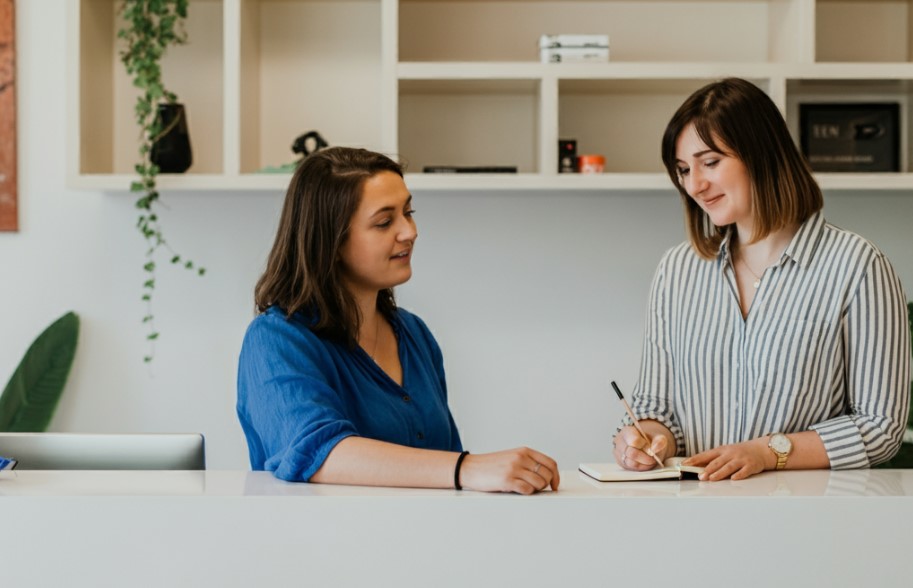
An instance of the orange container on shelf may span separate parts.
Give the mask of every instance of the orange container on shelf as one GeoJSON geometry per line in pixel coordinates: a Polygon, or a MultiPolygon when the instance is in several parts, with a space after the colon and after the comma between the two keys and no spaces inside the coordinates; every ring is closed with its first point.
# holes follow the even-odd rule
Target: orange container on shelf
{"type": "Polygon", "coordinates": [[[578,169],[580,174],[595,174],[604,172],[605,164],[605,157],[601,155],[580,155],[578,158],[578,169]]]}

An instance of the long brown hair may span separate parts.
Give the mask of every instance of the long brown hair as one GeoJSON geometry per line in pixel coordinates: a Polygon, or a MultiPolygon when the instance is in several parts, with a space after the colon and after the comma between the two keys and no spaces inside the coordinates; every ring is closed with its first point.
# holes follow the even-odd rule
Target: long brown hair
{"type": "MultiPolygon", "coordinates": [[[[255,303],[258,312],[265,312],[269,307],[278,306],[288,318],[301,310],[312,320],[311,329],[319,335],[355,346],[362,317],[354,299],[343,283],[338,251],[346,241],[351,220],[359,204],[365,181],[384,170],[403,176],[403,167],[384,155],[363,149],[334,147],[313,152],[298,167],[292,177],[285,199],[275,240],[267,262],[267,268],[256,284],[255,303]]],[[[377,303],[378,310],[389,319],[397,308],[392,289],[379,291],[377,303]]]]}
{"type": "Polygon", "coordinates": [[[807,163],[791,138],[784,119],[772,100],[754,84],[739,78],[729,78],[704,86],[689,97],[676,112],[667,126],[662,141],[662,158],[667,171],[683,200],[688,236],[695,251],[706,260],[717,256],[726,227],[715,227],[706,213],[688,194],[679,175],[676,154],[676,142],[687,126],[693,123],[697,133],[706,145],[715,151],[737,157],[747,168],[752,189],[752,207],[754,215],[754,232],[750,242],[755,242],[784,227],[803,222],[823,206],[823,197],[807,163]]]}

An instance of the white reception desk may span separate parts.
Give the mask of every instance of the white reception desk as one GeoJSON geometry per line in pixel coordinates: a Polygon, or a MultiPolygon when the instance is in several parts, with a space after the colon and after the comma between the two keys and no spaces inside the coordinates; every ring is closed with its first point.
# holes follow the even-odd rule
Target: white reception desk
{"type": "Polygon", "coordinates": [[[598,483],[574,471],[563,472],[561,490],[530,497],[436,490],[343,487],[284,483],[263,472],[223,471],[189,472],[99,472],[25,471],[0,473],[0,587],[69,586],[115,587],[392,586],[779,586],[913,587],[913,470],[860,470],[856,471],[769,472],[741,482],[662,481],[635,483],[598,483]]]}

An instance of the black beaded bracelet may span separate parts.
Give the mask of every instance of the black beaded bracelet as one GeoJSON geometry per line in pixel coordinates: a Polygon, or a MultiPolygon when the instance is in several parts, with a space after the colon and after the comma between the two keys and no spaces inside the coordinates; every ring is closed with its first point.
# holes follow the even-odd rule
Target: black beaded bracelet
{"type": "Polygon", "coordinates": [[[463,490],[459,480],[462,463],[464,459],[469,453],[469,451],[463,451],[459,456],[456,462],[454,470],[454,488],[457,490],[463,490]]]}

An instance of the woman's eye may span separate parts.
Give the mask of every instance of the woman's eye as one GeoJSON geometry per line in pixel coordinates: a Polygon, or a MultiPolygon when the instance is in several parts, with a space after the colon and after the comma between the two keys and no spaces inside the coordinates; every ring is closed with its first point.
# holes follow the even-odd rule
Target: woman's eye
{"type": "Polygon", "coordinates": [[[405,211],[404,214],[406,217],[412,217],[415,213],[416,212],[415,209],[412,209],[405,211]]]}
{"type": "Polygon", "coordinates": [[[709,160],[705,162],[705,166],[712,168],[716,166],[719,162],[718,158],[713,160],[709,160]]]}
{"type": "Polygon", "coordinates": [[[376,227],[381,228],[385,228],[391,225],[392,223],[393,222],[389,219],[385,219],[387,220],[382,221],[377,224],[376,223],[376,227]]]}
{"type": "Polygon", "coordinates": [[[677,172],[680,177],[685,177],[689,174],[689,169],[687,168],[678,168],[677,172]]]}

